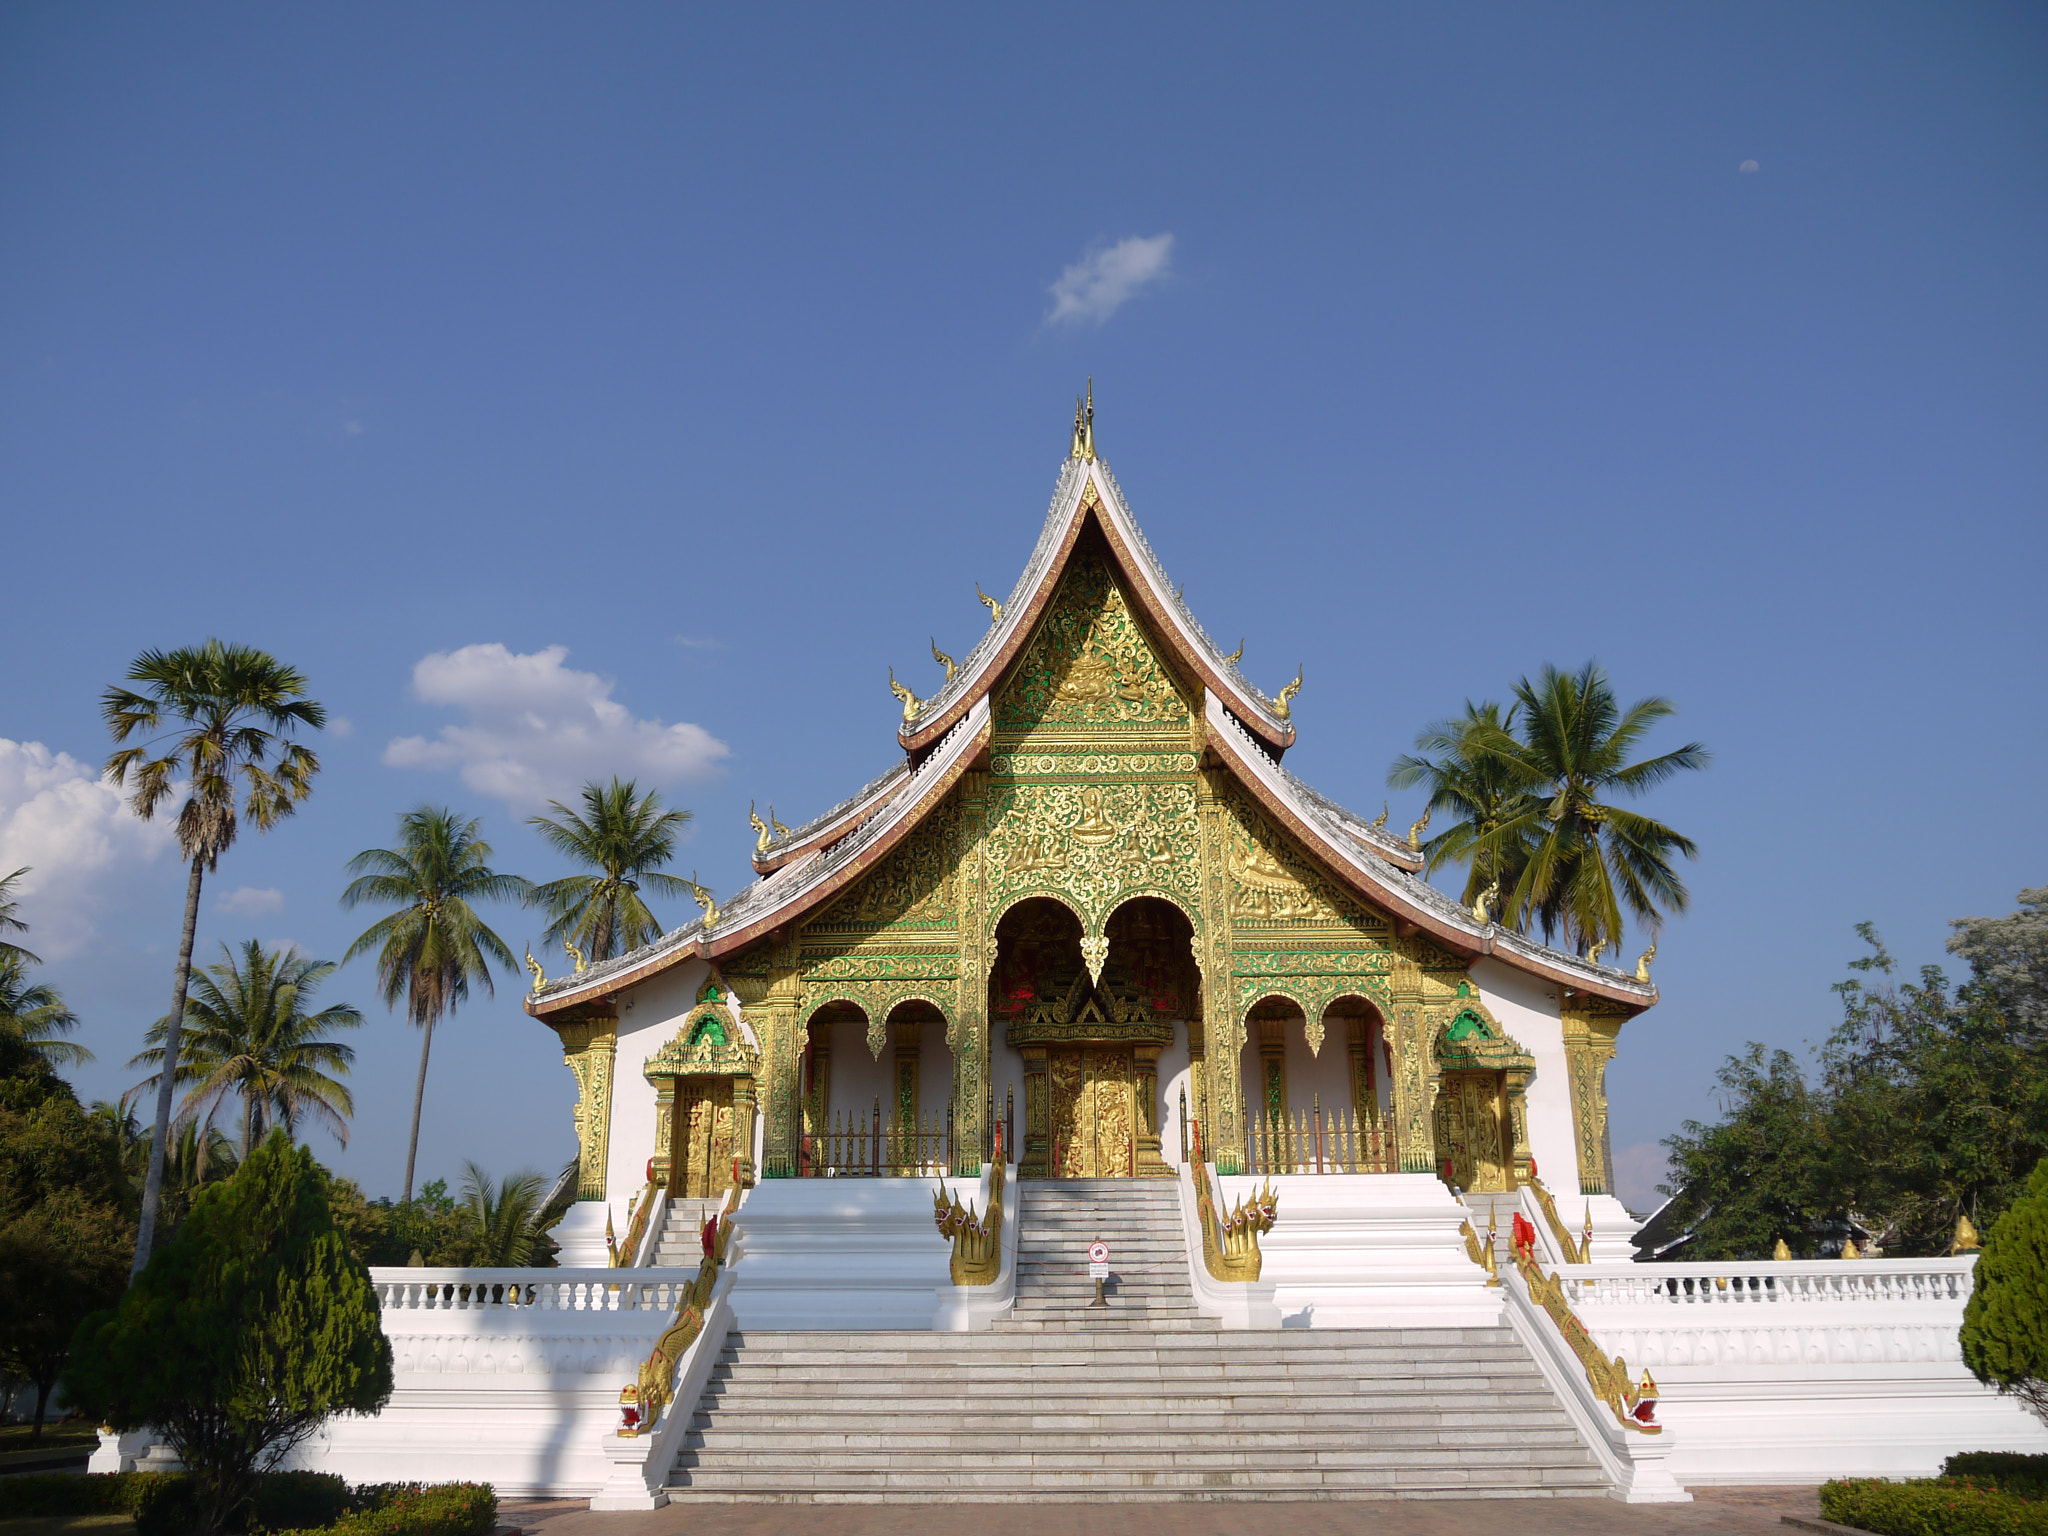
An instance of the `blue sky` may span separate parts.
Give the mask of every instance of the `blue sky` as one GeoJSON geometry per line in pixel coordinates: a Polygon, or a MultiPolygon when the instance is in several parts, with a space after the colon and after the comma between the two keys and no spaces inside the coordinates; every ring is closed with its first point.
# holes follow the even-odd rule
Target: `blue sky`
{"type": "MultiPolygon", "coordinates": [[[[750,797],[794,824],[893,760],[887,669],[932,684],[927,638],[960,655],[1024,562],[1064,450],[1073,393],[1095,376],[1099,442],[1188,602],[1270,691],[1307,664],[1291,767],[1331,795],[1377,812],[1387,764],[1423,724],[1540,666],[1601,659],[1626,697],[1667,693],[1682,711],[1657,744],[1704,738],[1716,765],[1649,803],[1700,843],[1692,912],[1664,933],[1658,1009],[1626,1031],[1610,1081],[1616,1146],[1641,1189],[1653,1142],[1711,1107],[1712,1070],[1745,1041],[1816,1042],[1864,918],[1911,964],[1938,958],[1948,918],[2009,911],[2018,888],[2048,881],[2041,632],[2048,335],[2048,16],[2035,6],[1268,8],[11,7],[0,13],[0,479],[10,664],[0,676],[0,863],[38,865],[23,911],[100,1059],[80,1083],[105,1096],[167,997],[182,881],[161,840],[114,815],[90,774],[108,749],[95,701],[138,650],[223,634],[293,660],[339,718],[310,807],[225,859],[202,912],[201,949],[255,935],[338,957],[362,922],[337,908],[345,861],[425,798],[480,814],[504,866],[541,878],[561,871],[522,824],[536,797],[623,765],[698,813],[681,865],[724,894],[746,880],[750,797]]],[[[438,1036],[422,1169],[557,1167],[572,1152],[570,1077],[511,980],[438,1036]]],[[[397,1192],[418,1036],[381,1011],[360,965],[329,988],[363,1005],[354,1139],[337,1164],[375,1192],[397,1192]]],[[[516,950],[540,925],[500,913],[516,950]]]]}

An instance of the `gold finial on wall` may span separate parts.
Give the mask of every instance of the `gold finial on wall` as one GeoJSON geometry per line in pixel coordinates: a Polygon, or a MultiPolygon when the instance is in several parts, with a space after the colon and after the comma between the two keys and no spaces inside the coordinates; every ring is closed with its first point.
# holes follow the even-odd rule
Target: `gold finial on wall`
{"type": "Polygon", "coordinates": [[[1242,659],[1245,649],[1245,642],[1242,637],[1239,647],[1233,652],[1223,658],[1225,664],[1235,666],[1242,659]]]}
{"type": "Polygon", "coordinates": [[[934,658],[944,668],[946,683],[951,684],[957,671],[957,664],[954,659],[939,649],[936,645],[935,637],[931,638],[931,652],[934,658]]]}
{"type": "Polygon", "coordinates": [[[1773,1262],[1790,1262],[1793,1256],[1785,1240],[1780,1236],[1775,1242],[1772,1255],[1773,1262]]]}
{"type": "Polygon", "coordinates": [[[770,828],[756,813],[754,802],[750,801],[749,820],[757,836],[756,853],[765,852],[774,838],[770,828]]]}
{"type": "Polygon", "coordinates": [[[719,911],[712,894],[698,883],[693,870],[693,875],[684,882],[690,886],[693,898],[703,910],[702,926],[707,930],[717,923],[719,911]]]}
{"type": "Polygon", "coordinates": [[[1004,610],[1004,605],[981,590],[977,580],[976,585],[977,595],[982,604],[987,607],[991,614],[991,624],[998,624],[1002,621],[1004,610]]]}
{"type": "Polygon", "coordinates": [[[1420,851],[1422,836],[1429,826],[1432,812],[1430,808],[1426,806],[1422,816],[1412,824],[1407,833],[1407,844],[1412,849],[1420,851]]]}
{"type": "Polygon", "coordinates": [[[1635,980],[1646,983],[1650,981],[1650,967],[1657,953],[1657,943],[1653,940],[1649,947],[1639,959],[1635,972],[1635,980]]]}
{"type": "Polygon", "coordinates": [[[923,701],[919,700],[910,690],[895,679],[892,666],[890,672],[890,689],[903,704],[903,718],[906,723],[913,721],[923,707],[923,701]]]}
{"type": "Polygon", "coordinates": [[[1950,1253],[1978,1251],[1981,1247],[1981,1240],[1978,1232],[1968,1215],[1959,1213],[1950,1253]]]}
{"type": "Polygon", "coordinates": [[[532,992],[537,995],[545,984],[545,977],[541,965],[531,954],[530,945],[525,952],[525,964],[532,976],[532,992]]]}
{"type": "Polygon", "coordinates": [[[1282,688],[1273,703],[1273,711],[1278,718],[1286,720],[1291,718],[1291,703],[1302,687],[1304,668],[1298,667],[1297,677],[1282,688]]]}
{"type": "Polygon", "coordinates": [[[574,972],[579,974],[587,969],[587,963],[583,953],[571,940],[564,938],[563,946],[573,964],[574,972]]]}

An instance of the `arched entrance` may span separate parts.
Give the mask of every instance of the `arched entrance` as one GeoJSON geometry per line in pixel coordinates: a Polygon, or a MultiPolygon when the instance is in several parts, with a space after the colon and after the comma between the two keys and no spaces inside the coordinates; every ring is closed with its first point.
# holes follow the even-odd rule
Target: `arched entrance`
{"type": "Polygon", "coordinates": [[[1439,1176],[1460,1190],[1479,1193],[1505,1193],[1516,1189],[1529,1172],[1524,1094],[1534,1063],[1461,983],[1460,1008],[1438,1033],[1433,1046],[1438,1075],[1432,1122],[1439,1176]]]}
{"type": "Polygon", "coordinates": [[[657,1089],[657,1127],[653,1175],[673,1200],[719,1198],[737,1183],[744,1188],[753,1185],[756,1081],[760,1066],[759,1053],[745,1037],[717,983],[707,984],[675,1037],[644,1065],[643,1074],[657,1089]]]}
{"type": "Polygon", "coordinates": [[[1069,908],[1051,898],[1030,898],[1005,912],[997,927],[996,960],[990,980],[990,1017],[1003,1025],[1007,1043],[1021,1056],[1025,1093],[1025,1122],[1019,1169],[1020,1177],[1099,1177],[1170,1176],[1172,1171],[1159,1154],[1158,1054],[1173,1042],[1173,1021],[1199,1008],[1188,920],[1172,903],[1148,897],[1128,903],[1110,916],[1102,972],[1092,976],[1084,958],[1082,922],[1069,908]]]}

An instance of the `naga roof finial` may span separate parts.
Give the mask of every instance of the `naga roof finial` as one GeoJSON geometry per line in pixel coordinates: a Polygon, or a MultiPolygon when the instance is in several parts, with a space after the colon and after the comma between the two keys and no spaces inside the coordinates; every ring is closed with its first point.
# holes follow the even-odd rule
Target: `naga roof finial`
{"type": "Polygon", "coordinates": [[[890,689],[903,704],[903,718],[906,723],[914,721],[923,707],[923,701],[919,700],[910,690],[895,679],[892,666],[890,672],[890,689]]]}
{"type": "Polygon", "coordinates": [[[1291,716],[1291,702],[1302,687],[1304,668],[1298,667],[1297,677],[1282,688],[1273,703],[1273,711],[1279,719],[1288,720],[1291,716]]]}
{"type": "Polygon", "coordinates": [[[935,637],[931,638],[931,649],[933,657],[944,669],[947,683],[951,684],[958,669],[956,661],[937,647],[935,637]]]}
{"type": "Polygon", "coordinates": [[[780,823],[776,816],[771,802],[768,818],[770,825],[778,837],[786,837],[790,835],[790,829],[780,823]]]}
{"type": "Polygon", "coordinates": [[[769,826],[761,820],[755,809],[754,802],[750,801],[749,820],[757,835],[756,853],[766,852],[773,839],[773,835],[769,826]]]}
{"type": "Polygon", "coordinates": [[[1077,397],[1070,451],[1070,459],[1093,461],[1096,457],[1093,431],[1092,374],[1089,378],[1085,397],[1077,397]]]}
{"type": "Polygon", "coordinates": [[[977,598],[987,607],[992,616],[992,624],[999,624],[1002,620],[1004,612],[1004,605],[984,592],[976,581],[977,598]]]}
{"type": "Polygon", "coordinates": [[[719,916],[719,908],[711,893],[698,883],[694,873],[684,882],[691,887],[692,898],[703,908],[702,928],[709,931],[716,924],[719,916]]]}
{"type": "Polygon", "coordinates": [[[1654,938],[1648,948],[1639,959],[1635,974],[1637,981],[1647,983],[1650,979],[1650,967],[1656,956],[1657,946],[1654,938]]]}

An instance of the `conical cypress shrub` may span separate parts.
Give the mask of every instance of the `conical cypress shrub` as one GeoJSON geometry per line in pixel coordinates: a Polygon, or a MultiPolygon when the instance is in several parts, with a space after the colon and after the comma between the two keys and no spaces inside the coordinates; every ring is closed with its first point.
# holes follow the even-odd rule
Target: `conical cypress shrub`
{"type": "Polygon", "coordinates": [[[2022,1195],[2000,1216],[1985,1239],[1975,1271],[1975,1286],[1966,1307],[1960,1339],[1964,1361],[1979,1379],[2020,1397],[2036,1414],[2048,1421],[2048,1158],[2035,1166],[2022,1195]]]}

